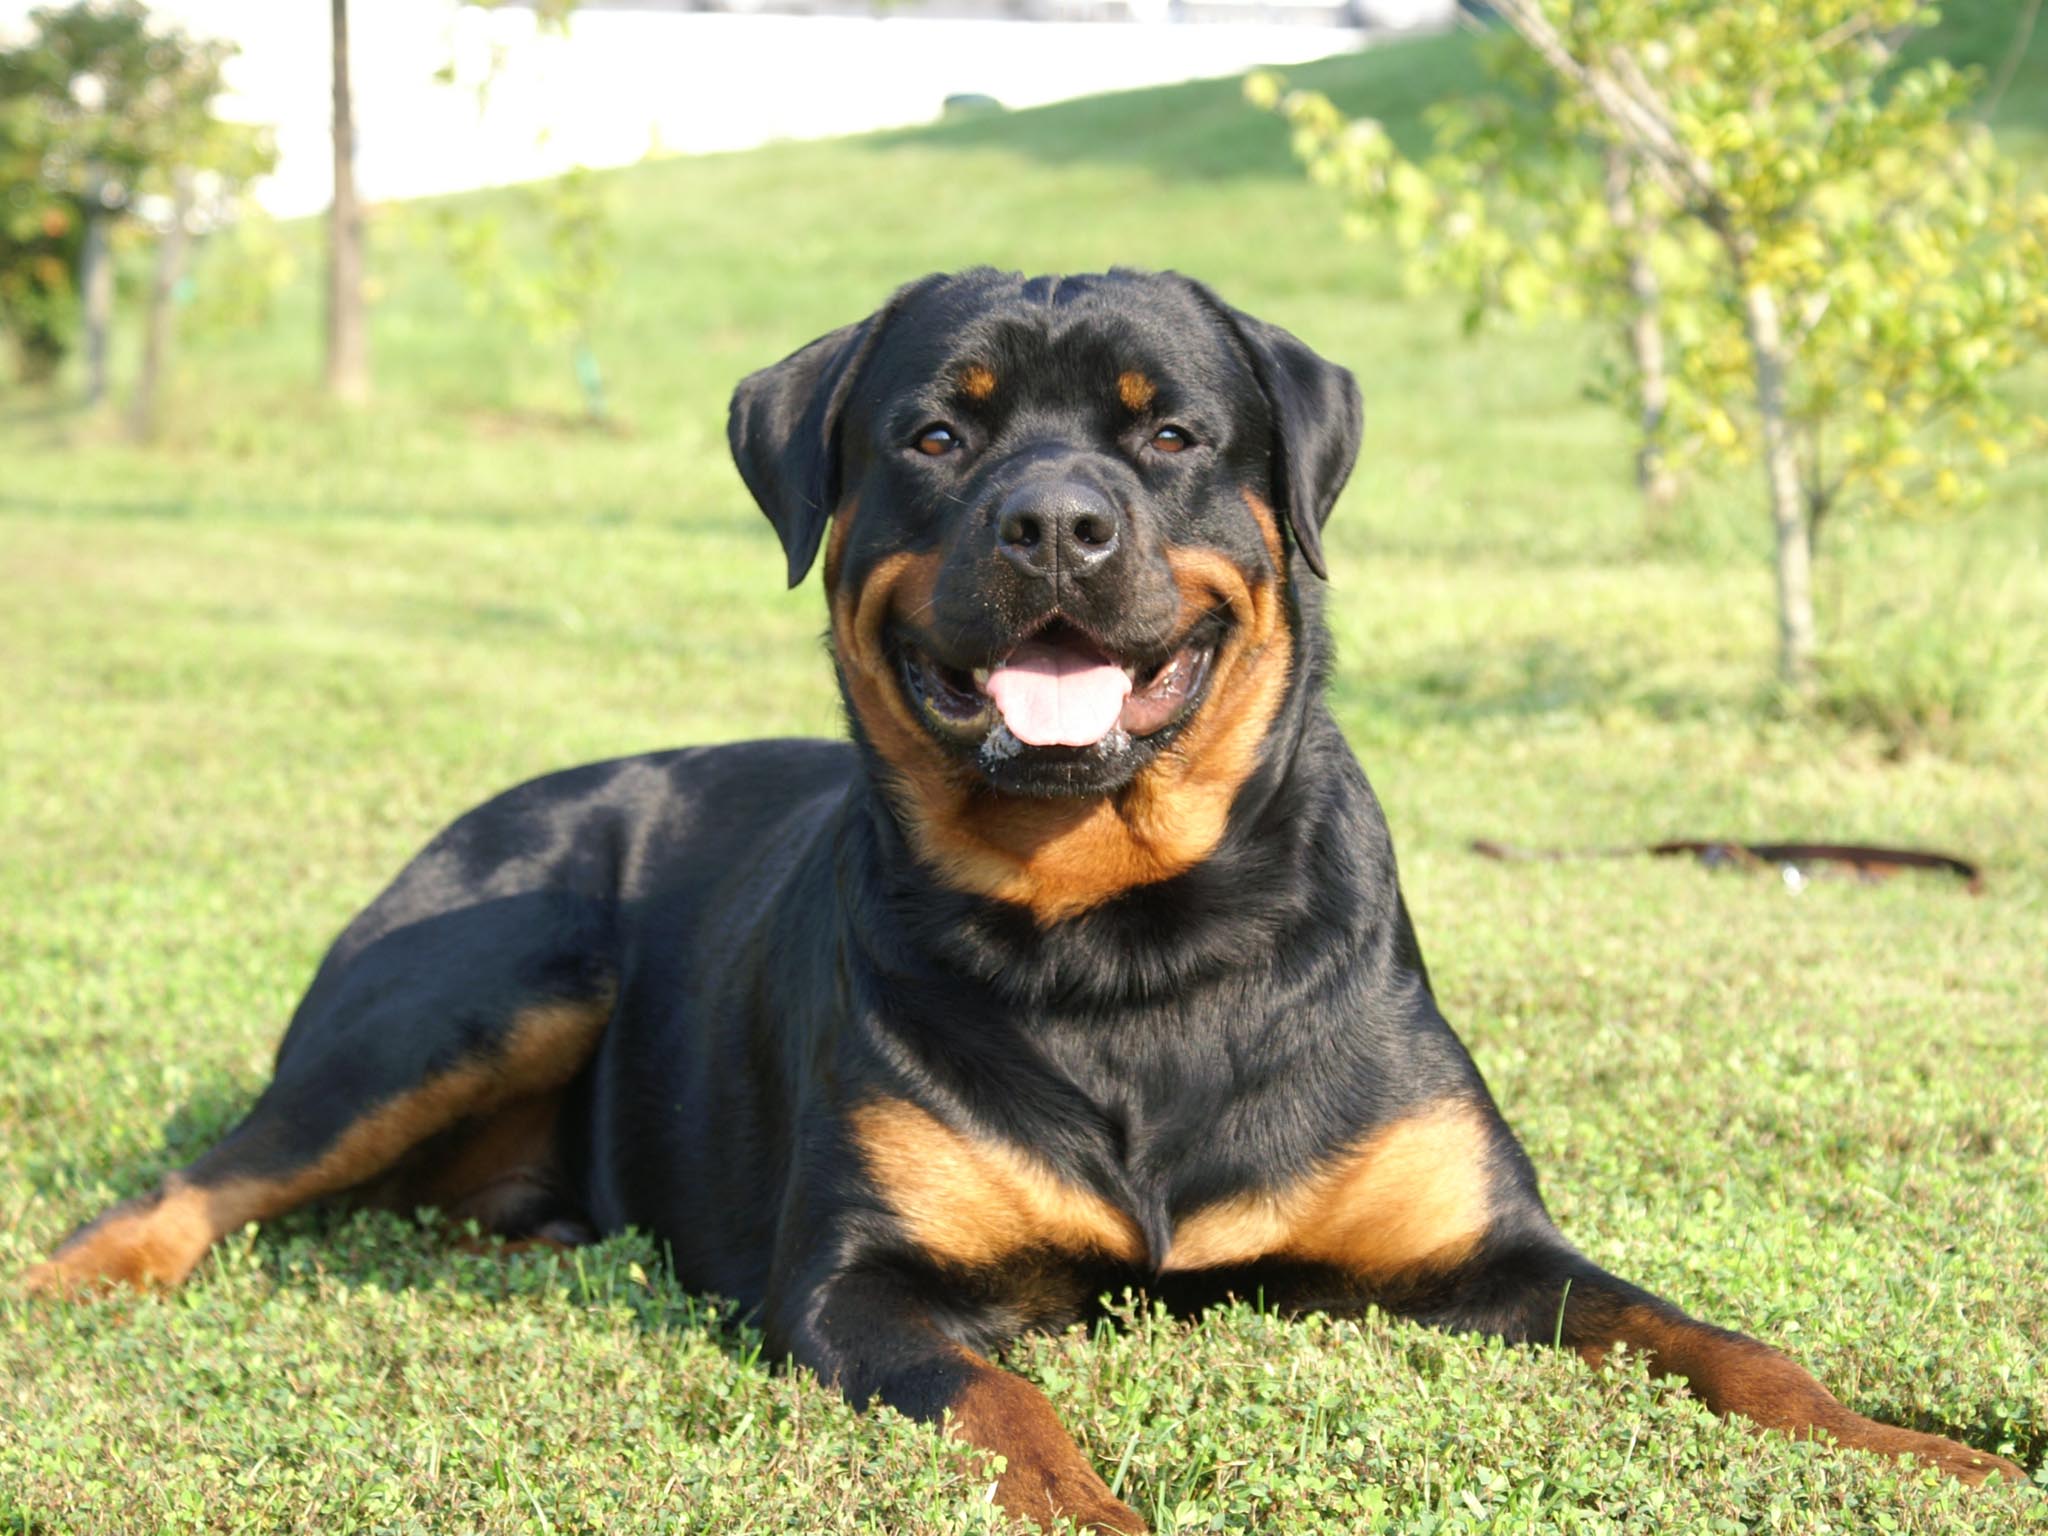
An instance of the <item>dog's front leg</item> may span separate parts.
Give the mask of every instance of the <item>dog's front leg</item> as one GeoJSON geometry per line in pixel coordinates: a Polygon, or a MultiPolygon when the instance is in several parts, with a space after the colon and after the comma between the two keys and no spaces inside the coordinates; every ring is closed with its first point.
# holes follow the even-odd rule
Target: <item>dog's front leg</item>
{"type": "Polygon", "coordinates": [[[794,1361],[813,1370],[860,1408],[877,1400],[914,1419],[947,1425],[952,1434],[1003,1459],[1000,1472],[993,1468],[996,1502],[1013,1517],[1029,1517],[1050,1531],[1055,1517],[1064,1516],[1082,1530],[1136,1536],[1148,1530],[1143,1518],[1113,1495],[1038,1389],[947,1336],[934,1320],[929,1305],[910,1281],[879,1270],[840,1274],[823,1283],[797,1307],[785,1342],[794,1361]]]}
{"type": "Polygon", "coordinates": [[[1698,1321],[1670,1303],[1606,1273],[1553,1235],[1522,1246],[1510,1245],[1427,1289],[1428,1301],[1402,1309],[1438,1325],[1494,1333],[1519,1342],[1560,1343],[1600,1368],[1618,1343],[1645,1358],[1652,1374],[1684,1378],[1691,1393],[1714,1412],[1799,1438],[1825,1436],[1841,1447],[1916,1459],[1972,1485],[1993,1478],[2024,1482],[2026,1470],[1996,1454],[1941,1436],[1875,1421],[1846,1407],[1800,1364],[1753,1338],[1698,1321]]]}

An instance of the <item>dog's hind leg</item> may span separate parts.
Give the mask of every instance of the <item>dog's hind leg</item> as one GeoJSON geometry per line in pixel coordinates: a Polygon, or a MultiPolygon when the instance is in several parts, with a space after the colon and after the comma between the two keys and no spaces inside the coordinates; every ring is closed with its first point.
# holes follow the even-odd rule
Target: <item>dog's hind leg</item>
{"type": "Polygon", "coordinates": [[[218,1144],[147,1194],[114,1207],[76,1232],[25,1278],[30,1290],[66,1293],[112,1285],[173,1285],[185,1278],[220,1236],[321,1198],[350,1192],[370,1203],[406,1209],[427,1203],[514,1234],[571,1213],[559,1203],[550,1209],[555,1101],[592,1053],[611,1012],[614,983],[604,958],[607,923],[599,904],[545,892],[489,900],[388,925],[371,912],[336,947],[287,1032],[273,1079],[247,1117],[218,1144]]]}

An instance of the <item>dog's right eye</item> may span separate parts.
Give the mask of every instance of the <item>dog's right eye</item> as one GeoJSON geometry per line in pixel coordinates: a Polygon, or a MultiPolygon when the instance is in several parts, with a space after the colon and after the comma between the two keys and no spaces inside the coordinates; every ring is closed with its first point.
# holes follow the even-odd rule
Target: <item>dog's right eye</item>
{"type": "Polygon", "coordinates": [[[943,456],[960,446],[960,438],[951,428],[942,424],[934,424],[925,428],[917,438],[914,445],[919,452],[932,457],[943,456]]]}

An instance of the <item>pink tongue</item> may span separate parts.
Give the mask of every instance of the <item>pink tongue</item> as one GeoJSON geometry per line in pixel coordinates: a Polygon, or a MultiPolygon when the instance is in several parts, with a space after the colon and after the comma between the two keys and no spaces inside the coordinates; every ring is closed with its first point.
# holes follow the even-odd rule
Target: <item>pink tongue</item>
{"type": "Polygon", "coordinates": [[[1028,640],[991,672],[985,686],[1010,730],[1021,742],[1033,746],[1090,746],[1114,729],[1132,684],[1123,670],[1104,661],[1086,649],[1028,640]]]}

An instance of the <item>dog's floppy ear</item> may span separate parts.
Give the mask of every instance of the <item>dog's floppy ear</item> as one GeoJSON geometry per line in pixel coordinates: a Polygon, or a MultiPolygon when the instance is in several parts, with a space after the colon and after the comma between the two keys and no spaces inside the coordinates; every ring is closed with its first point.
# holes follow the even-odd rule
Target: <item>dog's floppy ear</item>
{"type": "Polygon", "coordinates": [[[748,376],[736,387],[729,410],[728,437],[732,455],[747,487],[776,530],[787,556],[789,586],[798,586],[809,571],[842,491],[839,433],[842,414],[860,372],[893,315],[935,276],[899,290],[881,310],[861,321],[829,333],[773,365],[748,376]]]}
{"type": "Polygon", "coordinates": [[[731,451],[745,484],[776,530],[787,556],[789,586],[799,586],[811,567],[840,491],[838,424],[850,386],[879,329],[877,316],[827,334],[772,366],[749,375],[736,387],[729,410],[728,435],[731,451]]]}
{"type": "Polygon", "coordinates": [[[1327,361],[1287,331],[1234,309],[1199,283],[1192,285],[1202,300],[1231,328],[1245,348],[1258,383],[1269,404],[1273,425],[1274,488],[1283,514],[1304,559],[1317,576],[1328,579],[1320,532],[1353,469],[1362,436],[1362,405],[1356,382],[1349,370],[1327,361]]]}

